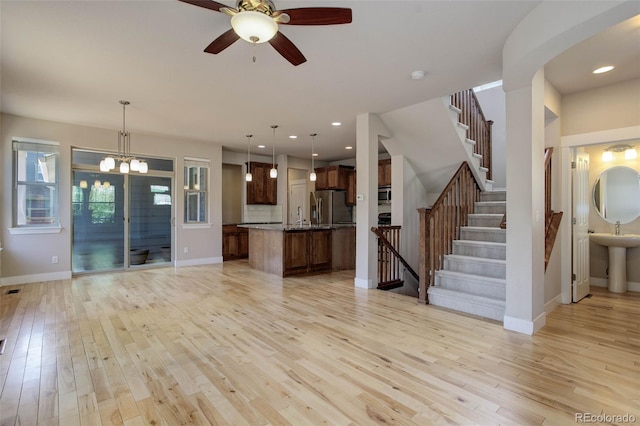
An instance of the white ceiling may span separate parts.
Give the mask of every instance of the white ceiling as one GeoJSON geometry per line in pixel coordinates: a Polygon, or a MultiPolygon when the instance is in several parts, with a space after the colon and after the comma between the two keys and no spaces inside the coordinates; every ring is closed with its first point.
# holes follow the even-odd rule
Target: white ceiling
{"type": "MultiPolygon", "coordinates": [[[[280,125],[276,133],[276,152],[305,157],[310,154],[311,132],[317,133],[316,146],[320,161],[355,157],[355,151],[345,151],[345,145],[355,145],[355,116],[367,112],[382,113],[501,78],[501,59],[503,44],[513,29],[540,1],[418,1],[342,1],[304,0],[275,2],[278,9],[315,6],[350,7],[353,11],[353,24],[332,26],[280,26],[280,30],[303,52],[308,62],[294,68],[267,43],[254,47],[240,40],[216,56],[202,52],[211,41],[230,28],[229,16],[174,0],[138,1],[1,1],[1,108],[3,112],[50,120],[119,130],[122,118],[119,99],[129,100],[126,128],[134,134],[138,132],[180,136],[223,145],[228,150],[245,151],[247,133],[255,135],[251,144],[267,144],[266,156],[271,154],[272,124],[280,125]],[[409,77],[412,70],[426,70],[426,78],[416,82],[409,77]],[[332,127],[332,121],[341,121],[344,126],[332,127]],[[295,142],[286,137],[292,134],[300,136],[295,142]]],[[[575,78],[576,69],[588,68],[595,60],[616,60],[634,53],[626,65],[638,64],[638,24],[630,31],[612,31],[603,42],[588,41],[584,48],[576,47],[568,59],[559,58],[548,65],[546,75],[562,94],[591,87],[592,82],[575,78]],[[611,49],[611,44],[635,35],[635,45],[629,41],[625,49],[611,49]],[[613,56],[600,56],[603,51],[613,56]]],[[[630,78],[620,66],[615,76],[601,78],[598,84],[619,77],[630,78]]]]}

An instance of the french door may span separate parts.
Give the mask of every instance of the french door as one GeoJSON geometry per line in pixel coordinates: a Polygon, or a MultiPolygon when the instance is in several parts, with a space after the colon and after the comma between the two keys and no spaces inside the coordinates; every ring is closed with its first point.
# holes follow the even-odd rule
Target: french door
{"type": "MultiPolygon", "coordinates": [[[[72,243],[72,273],[93,272],[137,268],[149,265],[166,264],[172,262],[172,252],[173,182],[172,173],[161,172],[154,174],[152,169],[148,174],[135,174],[105,173],[75,168],[73,172],[72,205],[73,205],[72,243]]],[[[94,153],[81,152],[85,157],[94,153]]],[[[74,157],[83,157],[74,153],[74,157]]]]}

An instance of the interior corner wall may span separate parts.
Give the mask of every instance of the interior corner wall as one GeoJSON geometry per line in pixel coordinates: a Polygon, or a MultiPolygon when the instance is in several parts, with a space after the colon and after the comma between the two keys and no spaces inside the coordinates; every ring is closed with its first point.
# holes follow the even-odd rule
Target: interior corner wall
{"type": "Polygon", "coordinates": [[[505,95],[502,85],[496,87],[476,92],[476,96],[480,104],[486,119],[493,121],[492,130],[492,156],[491,175],[494,189],[501,188],[506,188],[506,146],[507,142],[506,131],[506,108],[505,95]]]}
{"type": "MultiPolygon", "coordinates": [[[[117,130],[74,125],[6,114],[0,114],[1,170],[3,186],[0,195],[0,203],[3,212],[0,233],[3,246],[2,282],[25,283],[34,278],[70,276],[72,268],[71,263],[71,175],[72,171],[71,150],[74,147],[112,152],[117,148],[117,130]],[[36,234],[22,235],[10,234],[9,230],[12,226],[12,137],[21,137],[59,142],[60,146],[59,169],[59,192],[58,197],[61,232],[53,234],[36,234]],[[50,263],[52,256],[58,256],[59,262],[55,264],[50,263]]],[[[135,133],[132,148],[134,154],[158,156],[175,160],[174,195],[173,213],[175,220],[174,258],[177,264],[197,264],[222,262],[221,205],[222,151],[221,146],[200,141],[135,133]],[[211,227],[192,229],[183,226],[184,198],[182,194],[184,175],[182,171],[185,156],[208,159],[211,165],[211,194],[209,203],[211,227]],[[183,247],[188,247],[188,253],[184,253],[183,247]]]]}
{"type": "MultiPolygon", "coordinates": [[[[560,212],[562,189],[560,151],[561,140],[560,129],[561,125],[559,116],[558,118],[547,105],[549,103],[552,109],[559,110],[560,103],[560,98],[557,92],[549,94],[547,90],[548,86],[545,84],[545,148],[554,148],[551,159],[551,207],[554,212],[560,212]]],[[[562,290],[561,285],[561,265],[562,251],[559,249],[562,238],[563,227],[561,226],[556,237],[547,267],[545,271],[545,291],[544,295],[545,311],[548,313],[552,310],[559,304],[558,300],[562,290]]],[[[570,220],[571,212],[563,212],[562,221],[570,220]]]]}
{"type": "Polygon", "coordinates": [[[562,96],[562,135],[565,136],[621,128],[636,126],[640,125],[640,79],[634,79],[594,89],[562,96]]]}

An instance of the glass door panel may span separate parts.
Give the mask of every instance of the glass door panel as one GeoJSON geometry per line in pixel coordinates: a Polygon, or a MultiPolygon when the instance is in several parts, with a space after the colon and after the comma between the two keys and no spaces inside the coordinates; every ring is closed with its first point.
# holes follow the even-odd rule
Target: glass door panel
{"type": "Polygon", "coordinates": [[[115,174],[74,171],[72,192],[73,226],[72,271],[76,273],[81,272],[111,270],[124,268],[124,199],[124,176],[115,174]]]}
{"type": "Polygon", "coordinates": [[[172,178],[165,177],[131,174],[129,179],[129,264],[133,267],[145,264],[153,264],[170,262],[172,254],[172,178]]]}

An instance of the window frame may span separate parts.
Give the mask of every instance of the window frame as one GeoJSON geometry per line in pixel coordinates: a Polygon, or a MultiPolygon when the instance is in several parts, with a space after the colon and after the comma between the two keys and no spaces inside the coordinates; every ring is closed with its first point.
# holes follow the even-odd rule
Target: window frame
{"type": "MultiPolygon", "coordinates": [[[[57,232],[61,229],[59,213],[60,185],[60,143],[52,141],[34,139],[19,137],[12,137],[12,178],[13,182],[12,189],[12,233],[47,232],[57,232]],[[53,182],[48,182],[36,180],[32,182],[25,177],[25,181],[20,179],[23,172],[26,176],[28,164],[21,158],[21,152],[28,153],[36,153],[36,159],[42,154],[49,156],[53,159],[53,182]],[[29,208],[27,195],[36,188],[40,188],[38,192],[47,187],[52,196],[44,199],[50,203],[47,207],[38,207],[48,209],[51,219],[45,223],[28,223],[26,218],[29,208]],[[24,216],[24,224],[20,219],[24,216]]],[[[37,174],[41,173],[42,167],[38,166],[37,174]]]]}
{"type": "Polygon", "coordinates": [[[187,226],[210,225],[210,210],[209,206],[210,196],[209,192],[210,184],[210,160],[198,158],[185,157],[183,169],[184,173],[183,177],[184,181],[184,195],[183,224],[187,226]],[[190,200],[195,197],[196,210],[196,220],[190,220],[190,200]],[[191,169],[197,168],[195,182],[191,182],[191,169]],[[206,169],[206,176],[202,177],[202,169],[206,169]]]}

